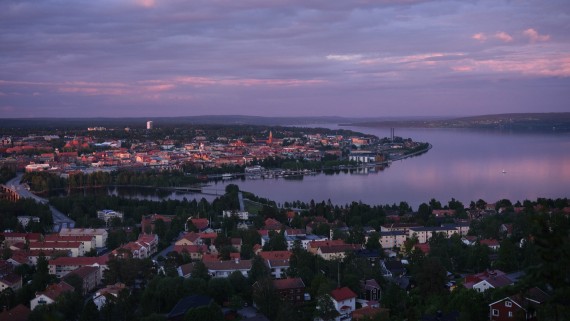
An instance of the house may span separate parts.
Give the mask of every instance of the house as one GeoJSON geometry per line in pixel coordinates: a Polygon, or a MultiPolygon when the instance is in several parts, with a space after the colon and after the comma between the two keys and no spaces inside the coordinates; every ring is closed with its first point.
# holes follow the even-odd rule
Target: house
{"type": "Polygon", "coordinates": [[[199,234],[194,232],[188,232],[184,234],[175,242],[175,245],[201,245],[203,244],[203,240],[201,239],[199,234]]]}
{"type": "Polygon", "coordinates": [[[49,251],[51,250],[70,251],[72,257],[79,257],[85,255],[85,248],[83,242],[69,241],[57,241],[47,242],[33,241],[29,243],[29,250],[49,251]]]}
{"type": "Polygon", "coordinates": [[[300,303],[304,302],[305,285],[301,278],[287,278],[281,279],[273,280],[273,285],[280,298],[285,302],[288,302],[294,305],[300,303]]]}
{"type": "Polygon", "coordinates": [[[389,317],[389,310],[383,308],[371,306],[367,306],[355,310],[352,314],[352,320],[372,320],[376,318],[376,316],[380,315],[384,315],[383,321],[384,320],[389,320],[388,315],[389,317]]]}
{"type": "Polygon", "coordinates": [[[361,299],[369,301],[380,301],[381,299],[381,289],[379,285],[375,279],[368,279],[370,280],[361,281],[360,283],[361,291],[359,297],[361,299]]]}
{"type": "Polygon", "coordinates": [[[492,251],[496,251],[500,248],[500,244],[498,240],[494,239],[484,239],[479,241],[481,245],[485,245],[489,247],[492,251]]]}
{"type": "Polygon", "coordinates": [[[106,286],[106,287],[97,291],[93,296],[93,301],[99,311],[105,305],[109,296],[114,296],[116,299],[122,290],[126,289],[126,285],[122,283],[114,283],[116,284],[106,286]]]}
{"type": "Polygon", "coordinates": [[[177,268],[178,275],[184,278],[190,278],[191,276],[192,271],[194,267],[194,263],[189,263],[182,265],[177,268]]]}
{"type": "Polygon", "coordinates": [[[0,321],[27,321],[31,313],[31,310],[24,305],[20,304],[15,307],[9,310],[4,310],[4,311],[0,313],[0,321]]]}
{"type": "Polygon", "coordinates": [[[122,221],[123,219],[124,214],[121,212],[117,212],[113,210],[104,209],[104,210],[97,211],[97,217],[102,220],[107,224],[111,220],[115,218],[117,218],[122,221]]]}
{"type": "Polygon", "coordinates": [[[467,289],[473,289],[479,292],[484,292],[490,288],[498,288],[506,286],[513,284],[513,281],[507,277],[505,273],[499,270],[488,270],[477,274],[465,276],[464,285],[467,289]]]}
{"type": "Polygon", "coordinates": [[[346,252],[353,251],[361,250],[363,248],[361,244],[347,244],[340,240],[335,240],[331,241],[314,241],[309,243],[308,246],[309,251],[322,257],[323,259],[328,260],[340,259],[341,261],[346,256],[346,252]]]}
{"type": "Polygon", "coordinates": [[[245,211],[240,211],[235,210],[231,211],[223,211],[223,213],[222,214],[224,218],[231,217],[236,217],[240,220],[244,220],[244,221],[249,219],[249,212],[245,211]]]}
{"type": "Polygon", "coordinates": [[[268,218],[264,221],[264,225],[263,229],[268,230],[273,230],[277,231],[281,230],[281,229],[283,225],[278,221],[272,218],[268,218]]]}
{"type": "Polygon", "coordinates": [[[40,292],[36,293],[35,298],[30,301],[30,309],[33,310],[40,305],[46,305],[54,303],[59,296],[66,292],[73,291],[75,289],[70,285],[64,282],[59,282],[61,283],[52,284],[47,287],[45,291],[40,292]]]}
{"type": "Polygon", "coordinates": [[[425,243],[429,241],[434,234],[439,233],[443,233],[447,238],[454,234],[459,233],[458,229],[454,226],[444,226],[442,227],[418,227],[410,228],[408,234],[409,238],[417,237],[419,243],[425,243]]]}
{"type": "Polygon", "coordinates": [[[105,247],[107,242],[108,232],[104,229],[97,229],[75,228],[62,228],[59,233],[60,236],[91,236],[95,237],[95,244],[96,248],[101,248],[105,247]]]}
{"type": "Polygon", "coordinates": [[[536,320],[537,315],[536,313],[539,306],[550,298],[546,293],[538,288],[535,287],[525,292],[510,296],[489,304],[489,320],[494,321],[526,320],[536,320]]]}
{"type": "Polygon", "coordinates": [[[241,272],[246,278],[252,266],[252,260],[243,260],[237,259],[229,261],[211,261],[204,262],[208,270],[209,274],[213,277],[227,277],[235,271],[241,272]]]}
{"type": "Polygon", "coordinates": [[[385,277],[398,277],[403,275],[407,272],[404,266],[401,261],[393,260],[386,260],[381,262],[381,267],[382,275],[385,277]]]}
{"type": "Polygon", "coordinates": [[[347,320],[351,320],[352,313],[355,311],[356,299],[357,295],[351,290],[348,287],[338,288],[332,291],[331,292],[331,297],[335,308],[340,315],[335,319],[336,321],[347,320]]]}
{"type": "Polygon", "coordinates": [[[437,210],[436,209],[432,210],[432,215],[433,215],[437,218],[450,217],[454,217],[456,214],[456,210],[450,209],[441,209],[437,210]]]}
{"type": "Polygon", "coordinates": [[[142,233],[146,234],[150,234],[154,233],[155,226],[156,222],[160,220],[161,221],[166,225],[170,225],[174,216],[168,215],[154,214],[150,214],[152,215],[146,215],[142,217],[141,222],[141,229],[142,233]]]}
{"type": "Polygon", "coordinates": [[[91,266],[83,266],[67,274],[64,279],[67,281],[71,276],[75,276],[79,277],[82,281],[82,287],[83,295],[85,295],[93,290],[98,287],[100,282],[99,275],[99,267],[91,266]]]}
{"type": "Polygon", "coordinates": [[[59,278],[63,277],[69,273],[75,270],[85,266],[91,266],[99,268],[98,277],[98,283],[100,283],[103,277],[103,271],[107,269],[107,263],[110,257],[106,256],[96,257],[58,257],[49,261],[49,274],[55,275],[59,278]]]}
{"type": "Polygon", "coordinates": [[[258,255],[262,257],[270,270],[272,275],[274,279],[279,279],[285,276],[285,271],[289,268],[290,264],[290,257],[292,256],[292,252],[288,251],[261,251],[258,255]]]}
{"type": "Polygon", "coordinates": [[[55,242],[79,242],[83,243],[84,252],[87,253],[91,251],[96,249],[96,244],[95,237],[91,235],[75,236],[68,235],[66,236],[62,236],[58,234],[52,234],[44,236],[44,243],[55,242]]]}
{"type": "Polygon", "coordinates": [[[189,255],[192,260],[200,260],[203,258],[203,254],[208,253],[208,247],[205,245],[174,245],[172,251],[177,252],[177,253],[182,255],[183,254],[189,255]]]}
{"type": "Polygon", "coordinates": [[[209,226],[209,220],[205,218],[189,218],[188,221],[190,221],[198,231],[202,231],[206,230],[209,226]]]}
{"type": "Polygon", "coordinates": [[[240,253],[243,242],[241,238],[231,238],[230,243],[231,241],[231,246],[237,249],[238,253],[239,251],[240,253]]]}
{"type": "Polygon", "coordinates": [[[22,287],[22,277],[16,273],[10,272],[10,273],[2,275],[0,278],[0,292],[4,291],[6,289],[11,288],[14,292],[22,287]]]}
{"type": "Polygon", "coordinates": [[[380,243],[382,248],[384,249],[399,248],[403,246],[409,234],[405,231],[392,230],[394,231],[384,231],[380,232],[380,243]]]}
{"type": "Polygon", "coordinates": [[[42,238],[41,234],[37,233],[23,233],[7,232],[3,232],[5,233],[0,233],[0,237],[4,237],[4,246],[9,247],[14,244],[19,243],[27,243],[31,241],[38,241],[42,238]]]}

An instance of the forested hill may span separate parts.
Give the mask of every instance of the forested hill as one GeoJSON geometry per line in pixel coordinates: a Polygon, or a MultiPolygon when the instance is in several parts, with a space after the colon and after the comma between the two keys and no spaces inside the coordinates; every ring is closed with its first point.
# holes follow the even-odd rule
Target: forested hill
{"type": "Polygon", "coordinates": [[[378,121],[356,122],[350,123],[345,125],[369,127],[398,127],[437,128],[470,128],[493,129],[511,130],[520,131],[570,131],[570,113],[515,113],[513,114],[501,114],[476,116],[431,120],[427,119],[407,120],[378,121]]]}

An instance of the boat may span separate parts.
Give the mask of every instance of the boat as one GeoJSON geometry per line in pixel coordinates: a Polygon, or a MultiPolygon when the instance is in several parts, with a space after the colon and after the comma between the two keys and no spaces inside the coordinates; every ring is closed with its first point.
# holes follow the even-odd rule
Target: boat
{"type": "Polygon", "coordinates": [[[224,179],[224,180],[233,178],[233,175],[228,173],[226,173],[222,175],[222,179],[224,179]]]}

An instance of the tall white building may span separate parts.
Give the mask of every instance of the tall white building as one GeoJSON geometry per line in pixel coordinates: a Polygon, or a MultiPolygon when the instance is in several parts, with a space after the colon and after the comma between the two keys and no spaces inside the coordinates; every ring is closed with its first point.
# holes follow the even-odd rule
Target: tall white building
{"type": "Polygon", "coordinates": [[[146,126],[146,127],[148,130],[153,129],[153,121],[147,121],[146,126]]]}

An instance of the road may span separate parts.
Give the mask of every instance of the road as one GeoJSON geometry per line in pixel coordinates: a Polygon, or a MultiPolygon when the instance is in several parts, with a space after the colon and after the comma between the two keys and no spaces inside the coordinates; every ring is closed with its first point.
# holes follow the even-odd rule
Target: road
{"type": "MultiPolygon", "coordinates": [[[[26,198],[33,198],[36,202],[44,204],[48,204],[50,202],[46,199],[38,196],[30,192],[24,185],[20,183],[23,174],[19,173],[16,177],[7,182],[5,185],[15,190],[21,197],[26,198]]],[[[54,206],[48,205],[52,213],[54,231],[59,231],[63,227],[68,227],[72,228],[75,226],[75,222],[64,214],[53,207],[54,206]]]]}

